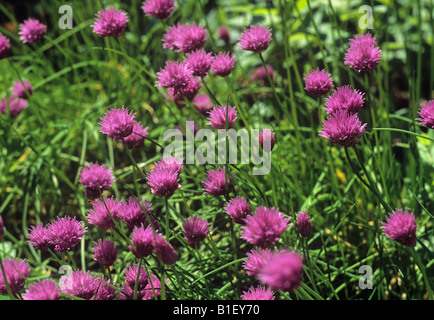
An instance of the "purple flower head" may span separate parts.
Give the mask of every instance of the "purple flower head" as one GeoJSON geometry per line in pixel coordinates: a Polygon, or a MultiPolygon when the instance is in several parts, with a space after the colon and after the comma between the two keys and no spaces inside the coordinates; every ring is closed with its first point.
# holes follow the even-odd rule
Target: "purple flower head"
{"type": "Polygon", "coordinates": [[[325,106],[326,104],[325,110],[330,116],[340,110],[345,110],[351,113],[357,113],[363,107],[364,101],[364,94],[357,90],[353,90],[350,85],[344,85],[346,86],[339,87],[326,99],[325,106]]]}
{"type": "Polygon", "coordinates": [[[225,167],[219,167],[214,170],[211,169],[207,171],[207,178],[201,183],[204,187],[203,191],[204,190],[206,194],[216,196],[226,195],[230,193],[232,189],[233,180],[232,173],[228,172],[226,176],[225,169],[225,167]]]}
{"type": "Polygon", "coordinates": [[[208,225],[208,221],[199,217],[194,217],[194,216],[189,219],[185,219],[182,225],[184,230],[182,232],[186,240],[190,246],[194,247],[200,242],[204,240],[208,235],[210,230],[208,225]]]}
{"type": "Polygon", "coordinates": [[[124,221],[127,226],[132,229],[135,227],[139,227],[143,224],[145,227],[149,225],[148,218],[151,220],[156,229],[155,221],[152,220],[151,212],[152,212],[152,204],[147,202],[146,199],[139,200],[133,197],[129,197],[128,201],[123,201],[120,208],[118,212],[118,217],[124,221]]]}
{"type": "Polygon", "coordinates": [[[192,71],[188,65],[182,62],[180,64],[176,61],[167,61],[164,69],[161,69],[156,75],[158,79],[156,86],[159,86],[167,88],[171,88],[174,90],[173,94],[177,93],[176,92],[185,88],[188,86],[193,76],[192,71]]]}
{"type": "Polygon", "coordinates": [[[136,284],[138,274],[139,272],[137,287],[139,291],[143,290],[147,285],[149,281],[148,276],[146,269],[142,266],[140,269],[140,274],[139,271],[139,267],[136,265],[132,265],[125,269],[125,284],[132,289],[134,289],[136,284]]]}
{"type": "Polygon", "coordinates": [[[216,75],[223,77],[225,77],[230,74],[235,64],[235,60],[234,58],[230,56],[229,52],[220,52],[219,54],[215,56],[211,66],[211,68],[216,75]]]}
{"type": "Polygon", "coordinates": [[[20,37],[20,40],[24,43],[35,43],[39,41],[43,37],[46,32],[46,26],[38,21],[37,19],[33,19],[29,18],[19,25],[20,29],[19,33],[20,37]]]}
{"type": "Polygon", "coordinates": [[[175,156],[165,156],[160,159],[160,161],[154,163],[156,169],[157,168],[168,170],[172,170],[176,172],[179,177],[183,167],[183,159],[175,156]]]}
{"type": "MultiPolygon", "coordinates": [[[[152,274],[146,286],[142,291],[143,295],[143,300],[147,300],[154,299],[159,296],[161,295],[161,282],[159,278],[152,274]]],[[[165,282],[166,284],[167,286],[167,282],[165,282]]]]}
{"type": "Polygon", "coordinates": [[[164,264],[170,265],[175,263],[178,257],[177,253],[170,243],[169,243],[159,234],[155,234],[153,241],[154,249],[155,254],[159,257],[164,264]]]}
{"type": "Polygon", "coordinates": [[[431,100],[427,102],[422,104],[421,103],[420,109],[418,113],[420,117],[420,118],[415,119],[420,122],[420,124],[425,126],[431,129],[434,129],[434,100],[431,100]]]}
{"type": "Polygon", "coordinates": [[[218,106],[214,107],[209,113],[209,120],[207,124],[211,126],[216,129],[226,129],[226,124],[228,129],[232,128],[237,118],[236,106],[229,106],[223,105],[225,106],[218,106]]]}
{"type": "Polygon", "coordinates": [[[109,37],[113,36],[116,37],[120,37],[123,33],[127,25],[128,20],[127,13],[121,10],[115,10],[114,8],[110,8],[105,10],[99,11],[93,25],[90,26],[93,27],[93,31],[97,34],[102,37],[109,37]]]}
{"type": "Polygon", "coordinates": [[[285,219],[285,216],[275,208],[266,208],[262,206],[256,209],[254,215],[247,216],[246,221],[246,225],[242,227],[242,234],[241,238],[254,245],[256,245],[261,248],[270,248],[277,243],[281,234],[290,226],[289,222],[291,217],[285,219]]]}
{"type": "Polygon", "coordinates": [[[302,237],[308,237],[310,234],[312,230],[312,228],[310,218],[307,213],[306,211],[303,211],[296,215],[297,219],[297,227],[302,237]]]}
{"type": "Polygon", "coordinates": [[[145,13],[146,15],[154,17],[159,19],[162,20],[167,18],[175,7],[174,4],[174,0],[147,0],[143,2],[142,9],[145,13]]]}
{"type": "Polygon", "coordinates": [[[41,224],[38,224],[34,226],[30,226],[28,236],[29,240],[28,242],[37,250],[45,250],[49,248],[50,246],[47,228],[45,227],[41,224]]]}
{"type": "Polygon", "coordinates": [[[91,300],[95,295],[100,283],[96,277],[88,272],[85,273],[83,270],[75,270],[73,271],[67,272],[67,274],[60,277],[58,285],[59,285],[60,291],[66,294],[77,297],[87,300],[91,300]]]}
{"type": "Polygon", "coordinates": [[[184,98],[185,97],[188,101],[192,101],[202,86],[202,84],[200,83],[198,78],[194,77],[192,77],[186,87],[177,91],[173,89],[175,88],[168,88],[168,92],[170,96],[171,97],[166,100],[170,101],[170,98],[175,102],[176,106],[180,109],[184,108],[187,104],[187,103],[184,98]]]}
{"type": "Polygon", "coordinates": [[[102,300],[107,301],[116,299],[118,295],[118,290],[112,286],[114,285],[111,280],[107,279],[103,276],[99,276],[97,277],[98,285],[96,293],[92,299],[93,300],[102,300]]]}
{"type": "Polygon", "coordinates": [[[85,187],[85,191],[86,197],[90,200],[94,200],[98,199],[101,195],[102,191],[109,189],[113,183],[114,177],[112,174],[112,170],[104,165],[100,165],[96,163],[90,163],[89,167],[83,168],[81,174],[79,182],[85,187]]]}
{"type": "Polygon", "coordinates": [[[275,298],[272,291],[262,286],[255,287],[251,286],[248,291],[243,291],[243,293],[241,296],[242,300],[274,300],[275,298]]]}
{"type": "Polygon", "coordinates": [[[256,26],[251,25],[250,27],[246,28],[242,34],[238,44],[240,45],[243,50],[252,51],[256,53],[261,53],[269,47],[269,43],[271,39],[271,32],[268,27],[256,26]]]}
{"type": "Polygon", "coordinates": [[[116,250],[114,242],[111,241],[107,239],[98,239],[94,244],[93,250],[94,252],[93,259],[103,265],[107,267],[112,266],[114,263],[117,257],[118,251],[116,250]]]}
{"type": "Polygon", "coordinates": [[[181,24],[177,24],[170,27],[163,36],[163,48],[168,49],[175,51],[178,51],[179,49],[175,43],[175,41],[178,37],[178,34],[182,33],[185,26],[181,24]]]}
{"type": "Polygon", "coordinates": [[[0,34],[0,60],[4,59],[8,57],[10,53],[10,43],[9,39],[0,34]]]}
{"type": "Polygon", "coordinates": [[[376,42],[375,37],[368,33],[361,36],[357,35],[352,39],[350,39],[349,46],[346,53],[345,60],[345,64],[358,71],[359,72],[367,70],[372,70],[376,68],[381,58],[381,50],[376,46],[376,42]]]}
{"type": "Polygon", "coordinates": [[[141,227],[135,227],[131,237],[132,246],[129,246],[130,251],[138,258],[144,258],[148,256],[153,252],[154,246],[153,247],[154,232],[151,226],[149,224],[146,228],[142,225],[141,227]]]}
{"type": "Polygon", "coordinates": [[[350,113],[345,110],[339,110],[331,116],[323,121],[323,128],[319,135],[329,140],[333,143],[337,143],[344,147],[349,147],[353,146],[358,143],[359,137],[363,134],[365,130],[366,124],[362,125],[359,119],[357,114],[350,113]]]}
{"type": "Polygon", "coordinates": [[[190,53],[203,47],[206,41],[207,33],[206,29],[202,26],[194,23],[191,25],[188,23],[178,27],[181,32],[176,32],[176,36],[174,40],[174,46],[178,49],[176,50],[185,53],[190,53]]]}
{"type": "Polygon", "coordinates": [[[275,78],[275,72],[273,68],[269,65],[265,65],[267,66],[265,67],[262,66],[254,70],[251,76],[251,81],[255,81],[257,80],[261,81],[266,85],[270,85],[269,79],[267,74],[267,70],[271,79],[274,80],[275,78]]]}
{"type": "Polygon", "coordinates": [[[287,292],[295,291],[301,283],[303,272],[303,260],[301,255],[296,252],[287,250],[284,250],[279,252],[275,252],[271,258],[263,267],[258,275],[258,279],[265,285],[266,285],[273,291],[281,290],[287,292]]]}
{"type": "Polygon", "coordinates": [[[26,99],[28,98],[28,95],[33,95],[33,89],[29,81],[24,80],[23,82],[20,81],[16,81],[14,84],[12,91],[15,96],[19,98],[26,99]],[[24,87],[23,85],[24,82],[24,87]]]}
{"type": "Polygon", "coordinates": [[[211,67],[214,58],[212,53],[208,53],[202,49],[198,49],[193,51],[187,55],[184,61],[190,68],[192,71],[193,76],[196,76],[201,78],[205,77],[208,73],[211,67]]]}
{"type": "Polygon", "coordinates": [[[414,247],[416,244],[416,232],[417,228],[413,211],[408,213],[408,210],[396,209],[386,217],[386,221],[382,226],[383,231],[386,236],[399,243],[409,247],[414,247]]]}
{"type": "Polygon", "coordinates": [[[317,68],[308,73],[304,78],[305,80],[305,90],[315,95],[324,95],[330,91],[333,86],[333,81],[331,75],[324,69],[320,70],[317,68]]]}
{"type": "MultiPolygon", "coordinates": [[[[16,118],[22,111],[28,107],[28,104],[26,100],[14,96],[10,96],[8,102],[9,100],[9,109],[10,115],[12,118],[16,118]]],[[[0,113],[7,114],[7,102],[6,98],[5,98],[0,101],[0,113]]]]}
{"type": "Polygon", "coordinates": [[[264,151],[266,152],[270,152],[273,150],[275,143],[275,135],[271,129],[264,129],[260,131],[259,136],[259,144],[264,151]]]}
{"type": "Polygon", "coordinates": [[[202,93],[200,94],[199,94],[194,98],[192,102],[194,106],[201,114],[206,116],[212,110],[213,106],[213,104],[207,94],[202,93]]]}
{"type": "Polygon", "coordinates": [[[23,295],[23,300],[60,300],[61,297],[59,289],[56,284],[54,280],[50,279],[43,280],[39,280],[28,287],[26,291],[23,295]]]}
{"type": "Polygon", "coordinates": [[[230,42],[230,35],[229,31],[226,27],[222,26],[220,28],[219,26],[217,33],[218,33],[218,37],[223,40],[226,44],[229,44],[230,42]]]}
{"type": "Polygon", "coordinates": [[[3,219],[0,215],[0,242],[1,242],[4,236],[4,224],[3,219]]]}
{"type": "Polygon", "coordinates": [[[133,131],[134,126],[135,122],[134,120],[135,114],[133,111],[129,111],[123,105],[122,108],[112,108],[99,120],[102,120],[98,123],[100,126],[100,133],[106,134],[110,137],[115,140],[122,141],[122,139],[130,135],[133,131]]]}
{"type": "Polygon", "coordinates": [[[147,128],[145,128],[138,122],[134,121],[134,123],[132,133],[124,138],[125,143],[128,148],[131,149],[135,148],[138,149],[144,146],[144,143],[145,139],[148,135],[148,133],[147,128]]]}
{"type": "Polygon", "coordinates": [[[6,277],[6,282],[2,270],[0,270],[0,294],[8,294],[6,284],[8,284],[12,294],[16,294],[20,292],[24,287],[26,279],[30,272],[30,268],[28,263],[24,260],[18,260],[14,258],[12,259],[8,257],[2,261],[5,275],[6,277]]]}
{"type": "Polygon", "coordinates": [[[244,197],[237,197],[228,201],[224,209],[224,210],[232,219],[235,223],[244,225],[246,217],[251,214],[251,208],[250,206],[244,197]]]}
{"type": "Polygon", "coordinates": [[[86,232],[88,227],[83,227],[83,223],[74,217],[66,216],[64,217],[59,217],[55,220],[50,223],[46,226],[47,230],[47,235],[50,245],[54,246],[54,250],[57,252],[64,252],[70,249],[75,246],[79,243],[86,232]]]}
{"type": "Polygon", "coordinates": [[[121,203],[112,197],[105,196],[101,199],[98,199],[92,203],[93,209],[89,210],[87,216],[89,224],[91,224],[97,227],[105,230],[109,230],[115,227],[115,222],[112,220],[119,221],[118,213],[121,207],[121,203]]]}
{"type": "Polygon", "coordinates": [[[152,171],[147,174],[147,183],[150,187],[153,194],[159,197],[169,198],[173,195],[175,191],[181,187],[179,183],[179,174],[177,170],[173,168],[169,168],[154,167],[152,171]]]}
{"type": "Polygon", "coordinates": [[[247,254],[247,259],[244,260],[243,265],[244,268],[249,276],[257,276],[261,270],[264,265],[271,259],[272,255],[272,253],[270,249],[264,249],[258,248],[260,249],[253,249],[248,253],[247,254]]]}

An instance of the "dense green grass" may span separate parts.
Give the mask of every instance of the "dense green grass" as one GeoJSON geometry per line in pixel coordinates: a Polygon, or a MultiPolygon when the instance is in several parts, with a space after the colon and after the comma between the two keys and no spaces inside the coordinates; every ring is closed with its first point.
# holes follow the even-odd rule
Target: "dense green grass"
{"type": "MultiPolygon", "coordinates": [[[[98,121],[110,107],[126,107],[135,111],[137,117],[150,131],[144,148],[132,151],[132,156],[145,172],[162,156],[163,133],[193,118],[204,129],[207,121],[187,107],[181,110],[165,99],[166,90],[155,86],[156,74],[167,60],[182,59],[182,55],[162,48],[161,37],[169,26],[177,21],[199,23],[207,27],[208,35],[205,50],[217,52],[230,49],[236,60],[236,67],[226,80],[210,74],[204,79],[218,100],[236,106],[242,115],[236,122],[236,129],[272,127],[276,134],[276,146],[271,155],[272,171],[264,176],[252,176],[253,164],[232,166],[235,176],[235,193],[246,197],[254,208],[261,205],[276,207],[292,219],[293,224],[283,235],[277,247],[295,249],[305,255],[305,273],[301,287],[294,294],[276,292],[276,299],[433,299],[433,266],[434,132],[420,126],[415,120],[421,100],[432,100],[434,80],[433,1],[373,0],[373,30],[358,30],[362,1],[288,1],[214,1],[180,0],[171,16],[164,23],[144,15],[139,1],[69,1],[73,9],[74,28],[62,31],[58,26],[60,1],[41,0],[19,8],[8,2],[0,4],[1,32],[11,40],[12,56],[1,61],[1,98],[5,97],[14,81],[28,79],[35,90],[28,107],[16,120],[0,114],[0,213],[6,225],[6,235],[0,246],[0,255],[24,258],[32,265],[27,284],[48,277],[58,280],[60,263],[51,255],[36,251],[27,242],[28,227],[37,223],[47,223],[57,216],[74,215],[84,221],[90,206],[78,181],[82,166],[96,161],[112,168],[117,181],[108,193],[125,200],[131,195],[147,197],[165,227],[165,201],[152,195],[147,185],[134,183],[141,179],[127,153],[119,144],[99,132],[98,121]],[[367,94],[361,117],[368,127],[359,144],[347,151],[318,136],[324,112],[324,98],[313,97],[304,90],[303,74],[316,67],[325,68],[332,74],[335,87],[349,84],[367,94]],[[373,192],[362,184],[348,162],[349,157],[361,178],[369,179],[390,207],[415,210],[418,245],[412,251],[384,236],[380,228],[387,212],[373,192]],[[263,64],[259,56],[242,50],[236,43],[242,31],[251,24],[269,25],[274,35],[269,47],[263,54],[264,61],[277,72],[273,87],[249,80],[251,73],[263,64]],[[344,64],[344,56],[351,36],[368,31],[375,34],[382,53],[381,63],[374,71],[359,74],[344,64]],[[127,11],[129,18],[128,28],[120,39],[104,39],[93,33],[91,26],[96,12],[112,5],[127,11]],[[16,27],[26,17],[37,17],[49,27],[46,37],[34,46],[20,43],[16,27]],[[312,220],[313,232],[307,242],[299,236],[295,223],[295,214],[306,209],[312,220]],[[361,265],[370,265],[373,271],[373,290],[359,288],[361,265]],[[231,46],[227,48],[217,36],[217,30],[222,24],[231,31],[231,46]],[[361,168],[356,156],[362,159],[366,172],[361,168]]],[[[201,182],[211,165],[185,165],[181,177],[181,187],[169,201],[169,222],[172,233],[171,243],[180,255],[177,263],[164,269],[168,282],[167,299],[239,299],[241,294],[258,281],[245,274],[241,263],[252,246],[240,238],[240,226],[233,224],[223,210],[226,198],[203,195],[201,182]],[[183,218],[191,215],[201,215],[210,221],[212,232],[196,251],[186,246],[180,231],[183,218]]],[[[92,242],[103,237],[116,239],[120,257],[112,269],[112,277],[121,284],[124,267],[136,262],[125,240],[86,224],[89,229],[84,239],[63,261],[74,268],[104,273],[104,269],[92,259],[92,242]]],[[[158,261],[151,258],[145,261],[151,271],[162,272],[158,261]]]]}

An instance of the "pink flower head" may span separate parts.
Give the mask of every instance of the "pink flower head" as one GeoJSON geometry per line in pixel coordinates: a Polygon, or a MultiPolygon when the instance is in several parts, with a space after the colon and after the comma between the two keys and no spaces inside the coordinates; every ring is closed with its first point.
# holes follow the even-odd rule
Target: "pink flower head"
{"type": "Polygon", "coordinates": [[[24,260],[18,260],[12,257],[12,259],[8,257],[2,261],[2,262],[6,278],[6,282],[2,270],[0,270],[0,294],[8,294],[6,283],[7,281],[12,294],[16,294],[20,292],[24,288],[26,279],[30,272],[30,268],[28,263],[24,260]]]}
{"type": "MultiPolygon", "coordinates": [[[[28,107],[28,104],[26,100],[14,96],[10,96],[8,101],[9,105],[9,111],[10,115],[12,118],[16,118],[22,111],[28,107]]],[[[7,114],[7,102],[6,98],[5,98],[0,101],[0,113],[7,114]]]]}
{"type": "Polygon", "coordinates": [[[100,197],[103,190],[108,190],[113,183],[114,177],[110,168],[108,168],[104,165],[100,165],[96,163],[90,163],[89,167],[83,168],[81,174],[79,182],[85,187],[85,191],[86,197],[90,200],[94,200],[100,197]]]}
{"type": "Polygon", "coordinates": [[[224,210],[232,219],[235,223],[244,225],[246,217],[251,214],[251,208],[250,206],[244,197],[237,197],[228,201],[224,209],[224,210]]]}
{"type": "Polygon", "coordinates": [[[97,291],[95,295],[92,299],[93,300],[114,300],[117,298],[118,294],[118,289],[115,288],[113,283],[112,280],[107,279],[103,276],[96,276],[98,283],[97,291]]]}
{"type": "Polygon", "coordinates": [[[64,217],[59,217],[47,225],[47,235],[50,245],[54,246],[54,250],[57,252],[64,252],[69,250],[74,247],[79,243],[86,232],[88,227],[83,227],[82,221],[78,221],[75,217],[66,216],[64,217]]]}
{"type": "Polygon", "coordinates": [[[233,179],[230,172],[225,173],[225,167],[219,167],[214,170],[207,170],[207,178],[201,183],[204,187],[203,191],[204,190],[206,194],[215,196],[226,195],[230,193],[232,189],[233,179]]]}
{"type": "Polygon", "coordinates": [[[325,110],[330,116],[339,110],[345,110],[351,113],[357,113],[363,107],[364,101],[364,94],[357,90],[353,90],[350,85],[346,85],[338,88],[326,99],[325,106],[326,104],[325,110]]]}
{"type": "Polygon", "coordinates": [[[329,140],[333,143],[337,143],[344,147],[349,147],[353,146],[359,142],[359,137],[363,134],[365,130],[366,124],[362,125],[359,119],[357,114],[350,113],[345,110],[339,110],[328,118],[323,121],[323,126],[322,131],[320,131],[319,135],[329,140]]]}
{"type": "Polygon", "coordinates": [[[134,126],[135,122],[134,120],[135,114],[133,111],[128,111],[123,105],[122,108],[112,108],[103,116],[98,124],[100,125],[100,132],[107,135],[111,138],[115,140],[122,141],[122,139],[130,135],[133,131],[134,126]]]}
{"type": "Polygon", "coordinates": [[[19,33],[20,37],[20,40],[24,43],[35,43],[39,41],[43,37],[46,32],[46,26],[38,21],[37,19],[33,19],[29,18],[19,25],[20,29],[19,33]]]}
{"type": "Polygon", "coordinates": [[[265,285],[269,287],[273,291],[281,290],[287,292],[295,291],[301,283],[303,272],[303,260],[301,255],[296,252],[287,250],[284,250],[279,252],[275,252],[271,258],[263,267],[258,275],[258,279],[265,285]]]}
{"type": "Polygon", "coordinates": [[[310,218],[307,213],[306,211],[303,211],[296,215],[297,219],[297,227],[302,237],[308,237],[310,234],[312,230],[312,228],[310,218]]]}
{"type": "Polygon", "coordinates": [[[345,64],[358,71],[359,72],[367,70],[372,70],[376,68],[381,58],[381,51],[376,45],[375,37],[368,33],[361,36],[357,35],[352,39],[350,39],[349,46],[345,58],[345,64]]]}
{"type": "Polygon", "coordinates": [[[179,63],[176,61],[167,61],[164,69],[161,69],[156,75],[158,79],[156,86],[159,86],[167,88],[172,88],[174,91],[174,93],[187,87],[189,84],[193,76],[192,71],[188,65],[184,63],[179,63]]]}
{"type": "MultiPolygon", "coordinates": [[[[171,98],[175,103],[179,109],[180,109],[184,108],[187,104],[188,103],[184,100],[192,101],[202,86],[202,84],[200,83],[198,78],[194,77],[192,77],[186,87],[177,91],[174,90],[174,88],[168,88],[168,92],[171,98]]],[[[166,100],[170,101],[170,98],[166,100]]]]}
{"type": "Polygon", "coordinates": [[[178,49],[176,50],[185,53],[190,53],[203,47],[206,41],[207,33],[206,29],[202,26],[194,23],[191,25],[188,23],[178,27],[181,32],[177,32],[174,41],[174,46],[178,49]]]}
{"type": "Polygon", "coordinates": [[[98,239],[94,244],[93,250],[94,252],[93,259],[103,265],[107,267],[109,267],[113,265],[117,257],[118,252],[115,247],[115,243],[114,242],[107,239],[98,239]]]}
{"type": "Polygon", "coordinates": [[[208,53],[202,49],[198,49],[193,51],[187,55],[184,61],[190,68],[192,71],[193,76],[196,76],[201,78],[205,77],[208,73],[211,67],[214,58],[212,53],[208,53]]]}
{"type": "Polygon", "coordinates": [[[167,18],[175,7],[174,2],[174,0],[147,0],[143,2],[142,9],[145,13],[146,15],[154,17],[159,19],[162,20],[167,18]]]}
{"type": "Polygon", "coordinates": [[[219,54],[215,56],[211,66],[211,68],[216,75],[223,77],[225,77],[230,74],[233,68],[234,68],[235,60],[234,58],[230,56],[229,52],[220,52],[219,54]]]}
{"type": "Polygon", "coordinates": [[[218,33],[218,37],[223,40],[226,44],[229,44],[230,40],[230,35],[229,31],[226,27],[222,26],[220,28],[219,26],[217,33],[218,33]]]}
{"type": "Polygon", "coordinates": [[[0,60],[4,59],[8,57],[10,53],[10,43],[9,39],[0,34],[0,60]]]}
{"type": "Polygon", "coordinates": [[[150,187],[152,193],[159,197],[169,198],[173,195],[175,191],[181,187],[179,183],[179,176],[176,170],[163,168],[155,168],[147,174],[147,183],[150,187]]]}
{"type": "Polygon", "coordinates": [[[89,210],[87,216],[89,224],[91,224],[97,227],[105,230],[109,230],[115,227],[115,221],[119,221],[118,213],[121,207],[121,203],[112,197],[105,196],[101,199],[98,199],[92,203],[93,209],[89,210]]]}
{"type": "Polygon", "coordinates": [[[266,152],[270,152],[273,150],[275,143],[275,135],[271,129],[264,129],[260,131],[259,136],[259,144],[264,151],[266,152]]]}
{"type": "Polygon", "coordinates": [[[146,269],[142,266],[140,269],[140,273],[139,271],[139,267],[136,265],[132,265],[125,269],[125,284],[129,287],[133,289],[135,288],[136,283],[137,281],[137,287],[139,291],[143,290],[146,286],[148,283],[148,275],[146,269]]]}
{"type": "Polygon", "coordinates": [[[29,240],[28,242],[37,250],[45,250],[49,248],[50,246],[47,228],[45,227],[41,224],[38,224],[34,226],[30,226],[28,236],[29,240]]]}
{"type": "Polygon", "coordinates": [[[182,225],[184,230],[182,232],[186,240],[190,246],[194,247],[204,240],[208,235],[210,230],[208,224],[207,220],[197,216],[194,216],[189,219],[185,219],[182,225]]]}
{"type": "Polygon", "coordinates": [[[260,81],[264,83],[264,85],[270,86],[270,81],[268,76],[269,75],[272,81],[275,79],[275,72],[273,68],[269,65],[265,65],[267,66],[265,67],[262,66],[254,70],[251,76],[251,81],[260,81]],[[267,73],[268,70],[268,74],[267,73]]]}
{"type": "Polygon", "coordinates": [[[149,224],[146,228],[142,225],[139,227],[135,227],[131,237],[132,246],[129,246],[130,251],[138,258],[144,258],[150,255],[153,251],[154,247],[153,242],[154,236],[154,232],[151,226],[149,224]]]}
{"type": "Polygon", "coordinates": [[[243,50],[252,51],[256,53],[261,53],[269,47],[269,43],[271,39],[271,33],[269,27],[255,26],[251,25],[250,27],[246,28],[242,34],[238,44],[240,45],[243,50]]]}
{"type": "Polygon", "coordinates": [[[16,81],[14,84],[12,91],[15,96],[23,99],[27,99],[28,97],[28,95],[33,95],[33,89],[29,81],[24,80],[23,82],[20,81],[16,81]],[[24,82],[24,86],[23,84],[24,82]]]}
{"type": "Polygon", "coordinates": [[[52,300],[60,300],[61,297],[59,289],[56,284],[54,280],[50,279],[45,279],[43,280],[39,280],[28,287],[26,291],[23,295],[23,300],[40,300],[38,301],[47,300],[45,301],[52,300]]]}
{"type": "Polygon", "coordinates": [[[308,73],[304,78],[305,80],[305,90],[315,95],[324,95],[330,91],[333,86],[333,81],[330,74],[324,69],[320,70],[317,68],[308,73]]]}
{"type": "Polygon", "coordinates": [[[396,209],[386,217],[386,223],[383,222],[382,228],[385,235],[395,241],[406,246],[410,247],[414,247],[416,244],[416,232],[417,228],[413,211],[408,213],[408,210],[396,209]]]}
{"type": "Polygon", "coordinates": [[[159,278],[152,274],[148,280],[148,283],[144,289],[142,290],[143,296],[143,300],[147,300],[154,299],[159,296],[161,295],[161,282],[159,278]]]}
{"type": "Polygon", "coordinates": [[[159,234],[155,234],[153,241],[154,249],[155,254],[159,257],[164,264],[170,265],[175,263],[178,257],[178,256],[175,250],[170,243],[169,243],[159,234]]]}
{"type": "Polygon", "coordinates": [[[264,265],[271,259],[272,255],[272,253],[270,249],[264,249],[258,248],[260,249],[253,249],[248,253],[247,254],[247,259],[244,260],[243,265],[244,268],[249,276],[257,276],[261,270],[264,265]]]}
{"type": "Polygon", "coordinates": [[[213,104],[207,94],[203,93],[196,95],[192,102],[194,107],[203,115],[207,115],[212,109],[213,108],[213,104]]]}
{"type": "Polygon", "coordinates": [[[97,34],[102,37],[109,37],[113,36],[116,37],[120,37],[123,33],[127,25],[128,20],[127,13],[121,10],[115,10],[113,7],[108,9],[99,11],[93,25],[90,26],[93,27],[93,31],[97,34]]]}
{"type": "Polygon", "coordinates": [[[431,100],[423,104],[421,104],[420,109],[418,113],[420,117],[420,118],[415,119],[420,122],[420,124],[432,129],[434,129],[434,100],[431,100]]]}
{"type": "Polygon", "coordinates": [[[255,287],[251,286],[248,291],[243,291],[243,293],[241,296],[242,300],[274,300],[275,298],[272,291],[269,289],[262,286],[255,287]]]}
{"type": "Polygon", "coordinates": [[[145,139],[148,135],[148,133],[147,128],[144,128],[140,122],[134,121],[134,123],[132,133],[124,138],[125,143],[128,148],[131,149],[135,148],[138,149],[144,146],[144,143],[145,139]]]}
{"type": "Polygon", "coordinates": [[[97,277],[87,272],[86,273],[82,270],[73,270],[75,271],[68,272],[60,278],[58,284],[61,292],[73,296],[81,298],[87,300],[91,300],[95,295],[101,282],[97,278],[97,277]]]}
{"type": "Polygon", "coordinates": [[[247,216],[246,221],[246,225],[242,227],[242,234],[241,238],[244,239],[250,243],[258,246],[261,248],[270,248],[278,242],[280,236],[289,226],[290,217],[286,218],[278,209],[272,208],[266,208],[262,206],[257,208],[253,215],[247,216]]]}
{"type": "Polygon", "coordinates": [[[163,36],[163,48],[168,49],[175,51],[178,51],[179,49],[175,43],[175,41],[178,37],[178,34],[182,33],[185,26],[181,24],[177,24],[170,27],[169,28],[163,36]]]}
{"type": "Polygon", "coordinates": [[[160,160],[160,161],[154,163],[156,169],[157,168],[168,170],[172,170],[179,176],[182,170],[183,166],[183,159],[175,156],[163,156],[160,160]]]}
{"type": "Polygon", "coordinates": [[[139,227],[143,224],[145,227],[149,225],[148,219],[150,219],[156,229],[155,221],[152,220],[151,211],[152,213],[152,204],[147,202],[146,199],[139,200],[133,197],[129,197],[128,201],[123,201],[120,208],[118,212],[118,217],[124,221],[126,225],[130,228],[139,227]]]}
{"type": "Polygon", "coordinates": [[[209,120],[207,124],[216,129],[226,129],[226,124],[228,129],[232,128],[237,118],[236,106],[229,106],[223,105],[225,106],[218,106],[214,107],[209,113],[209,120]]]}

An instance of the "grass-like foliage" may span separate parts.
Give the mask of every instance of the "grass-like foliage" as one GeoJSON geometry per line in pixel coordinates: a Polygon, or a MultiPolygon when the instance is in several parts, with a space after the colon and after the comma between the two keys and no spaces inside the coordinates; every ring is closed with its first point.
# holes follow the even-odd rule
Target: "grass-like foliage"
{"type": "Polygon", "coordinates": [[[262,1],[228,0],[78,1],[41,0],[24,2],[4,1],[0,3],[0,299],[48,299],[239,300],[244,299],[305,300],[429,300],[433,299],[434,127],[434,1],[400,0],[363,1],[327,0],[282,0],[262,1]],[[173,158],[165,156],[176,140],[181,144],[173,158]],[[218,135],[229,128],[239,137],[218,135]]]}

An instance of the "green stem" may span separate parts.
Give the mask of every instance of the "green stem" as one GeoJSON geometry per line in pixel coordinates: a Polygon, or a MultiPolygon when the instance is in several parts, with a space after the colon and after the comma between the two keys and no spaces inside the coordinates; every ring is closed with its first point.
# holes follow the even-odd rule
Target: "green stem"
{"type": "Polygon", "coordinates": [[[139,261],[139,263],[137,275],[135,283],[134,291],[134,295],[133,300],[136,300],[137,298],[138,287],[140,275],[142,264],[142,260],[144,259],[140,258],[139,261]]]}
{"type": "Polygon", "coordinates": [[[145,178],[147,178],[145,173],[140,169],[137,163],[134,159],[131,152],[128,148],[124,138],[122,138],[122,141],[125,147],[124,149],[125,149],[133,165],[136,169],[136,170],[140,172],[141,175],[145,178]]]}
{"type": "Polygon", "coordinates": [[[428,291],[429,296],[429,300],[433,300],[433,291],[430,282],[429,277],[427,276],[425,267],[421,260],[419,255],[416,250],[412,247],[407,247],[410,253],[413,257],[421,272],[426,286],[428,291]]]}

